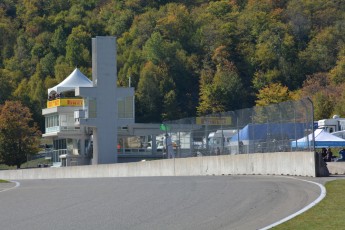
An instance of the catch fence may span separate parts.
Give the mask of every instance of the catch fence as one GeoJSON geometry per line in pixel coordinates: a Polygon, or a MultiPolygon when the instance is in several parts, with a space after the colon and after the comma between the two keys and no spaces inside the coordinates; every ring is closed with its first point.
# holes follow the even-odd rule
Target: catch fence
{"type": "Polygon", "coordinates": [[[251,108],[214,114],[210,114],[206,116],[188,118],[166,122],[162,125],[165,132],[164,136],[168,136],[165,140],[166,151],[165,157],[183,157],[238,154],[278,152],[285,152],[305,150],[313,151],[314,147],[312,139],[312,135],[314,130],[313,105],[310,99],[306,98],[298,101],[291,101],[265,106],[258,106],[251,108]]]}

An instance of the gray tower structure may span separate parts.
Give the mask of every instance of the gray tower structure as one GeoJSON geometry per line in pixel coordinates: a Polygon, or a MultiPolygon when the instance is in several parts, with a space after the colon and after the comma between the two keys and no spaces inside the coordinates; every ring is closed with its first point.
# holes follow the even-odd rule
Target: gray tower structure
{"type": "Polygon", "coordinates": [[[92,38],[92,75],[93,87],[82,87],[76,88],[75,95],[84,97],[84,104],[85,118],[80,119],[80,125],[92,128],[93,132],[93,151],[92,164],[102,164],[117,163],[117,122],[118,118],[117,107],[117,84],[116,47],[116,37],[105,37],[97,36],[96,38],[92,38]]]}

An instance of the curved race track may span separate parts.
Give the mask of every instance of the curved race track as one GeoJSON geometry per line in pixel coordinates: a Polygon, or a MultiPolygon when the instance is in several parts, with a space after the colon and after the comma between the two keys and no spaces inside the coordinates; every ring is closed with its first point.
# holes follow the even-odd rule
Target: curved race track
{"type": "Polygon", "coordinates": [[[262,176],[206,176],[202,177],[157,177],[123,178],[71,179],[39,180],[30,180],[20,181],[20,186],[10,190],[0,192],[0,229],[24,229],[28,230],[49,229],[81,229],[86,230],[117,229],[122,230],[133,229],[144,230],[165,229],[211,230],[218,229],[260,229],[296,212],[316,200],[320,194],[320,187],[314,184],[299,180],[284,177],[262,176]]]}

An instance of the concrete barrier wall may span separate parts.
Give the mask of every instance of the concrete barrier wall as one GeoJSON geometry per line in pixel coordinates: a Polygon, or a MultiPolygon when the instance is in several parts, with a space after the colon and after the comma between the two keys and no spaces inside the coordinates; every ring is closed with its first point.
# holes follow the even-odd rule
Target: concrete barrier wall
{"type": "Polygon", "coordinates": [[[169,159],[130,163],[108,164],[54,168],[18,169],[20,170],[4,170],[0,171],[0,179],[14,180],[31,179],[75,178],[115,177],[161,176],[188,176],[211,175],[288,175],[316,177],[316,166],[314,152],[280,152],[278,153],[266,153],[250,154],[232,155],[169,159]]]}
{"type": "Polygon", "coordinates": [[[343,162],[327,162],[327,167],[329,171],[330,174],[335,175],[344,175],[345,173],[345,161],[343,162]]]}

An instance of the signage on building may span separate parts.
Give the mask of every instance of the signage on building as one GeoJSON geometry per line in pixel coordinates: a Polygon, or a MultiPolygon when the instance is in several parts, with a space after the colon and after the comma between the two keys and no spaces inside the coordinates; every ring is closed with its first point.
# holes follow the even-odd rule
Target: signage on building
{"type": "Polygon", "coordinates": [[[61,105],[64,106],[83,106],[83,100],[81,99],[59,99],[63,101],[62,102],[61,105]]]}
{"type": "Polygon", "coordinates": [[[231,117],[196,117],[196,124],[201,125],[231,125],[232,121],[231,122],[231,117]]]}
{"type": "Polygon", "coordinates": [[[49,108],[61,106],[72,106],[70,107],[77,106],[83,106],[83,99],[69,99],[65,98],[63,99],[58,99],[50,101],[47,102],[47,108],[49,108]]]}

